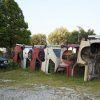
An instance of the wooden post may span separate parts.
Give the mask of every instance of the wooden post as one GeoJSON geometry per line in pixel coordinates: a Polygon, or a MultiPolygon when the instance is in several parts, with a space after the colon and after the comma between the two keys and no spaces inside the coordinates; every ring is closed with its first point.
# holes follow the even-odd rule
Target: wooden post
{"type": "Polygon", "coordinates": [[[89,71],[88,65],[85,65],[85,69],[84,76],[84,81],[88,81],[88,69],[89,71]]]}

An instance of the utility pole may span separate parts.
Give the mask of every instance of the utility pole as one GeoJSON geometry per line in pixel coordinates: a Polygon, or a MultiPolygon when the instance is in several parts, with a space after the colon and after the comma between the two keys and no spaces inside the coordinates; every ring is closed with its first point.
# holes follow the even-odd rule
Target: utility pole
{"type": "Polygon", "coordinates": [[[80,37],[78,32],[78,44],[80,41],[80,37]]]}

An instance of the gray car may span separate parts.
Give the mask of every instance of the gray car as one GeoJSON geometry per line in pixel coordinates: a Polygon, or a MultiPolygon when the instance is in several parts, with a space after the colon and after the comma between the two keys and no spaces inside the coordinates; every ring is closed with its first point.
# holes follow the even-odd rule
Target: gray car
{"type": "Polygon", "coordinates": [[[2,67],[6,67],[8,64],[8,60],[2,57],[0,57],[0,69],[2,67]]]}

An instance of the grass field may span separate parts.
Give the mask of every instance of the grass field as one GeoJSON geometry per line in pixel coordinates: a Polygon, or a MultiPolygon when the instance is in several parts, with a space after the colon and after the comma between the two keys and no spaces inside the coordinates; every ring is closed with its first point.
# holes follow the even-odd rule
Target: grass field
{"type": "Polygon", "coordinates": [[[67,87],[72,88],[80,92],[80,91],[83,92],[89,92],[94,94],[100,96],[100,80],[95,80],[97,79],[88,82],[84,82],[83,79],[84,78],[68,78],[67,79],[66,74],[51,74],[47,75],[44,73],[40,71],[30,72],[28,70],[24,70],[20,68],[17,69],[8,71],[4,71],[0,70],[0,80],[14,80],[14,82],[6,82],[0,81],[0,87],[10,86],[21,87],[30,87],[35,84],[42,84],[51,86],[56,87],[67,87]]]}

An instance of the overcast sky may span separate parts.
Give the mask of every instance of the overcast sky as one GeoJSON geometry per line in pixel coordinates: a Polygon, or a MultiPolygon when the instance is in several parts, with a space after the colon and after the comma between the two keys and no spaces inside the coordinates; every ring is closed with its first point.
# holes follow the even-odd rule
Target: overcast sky
{"type": "Polygon", "coordinates": [[[67,28],[70,31],[74,31],[72,30],[78,29],[77,26],[81,26],[82,27],[86,30],[90,28],[95,30],[96,35],[97,34],[100,34],[100,0],[15,0],[19,5],[22,10],[25,17],[25,21],[29,23],[28,24],[29,28],[32,33],[32,34],[37,33],[49,34],[51,32],[56,28],[63,26],[67,28]]]}

